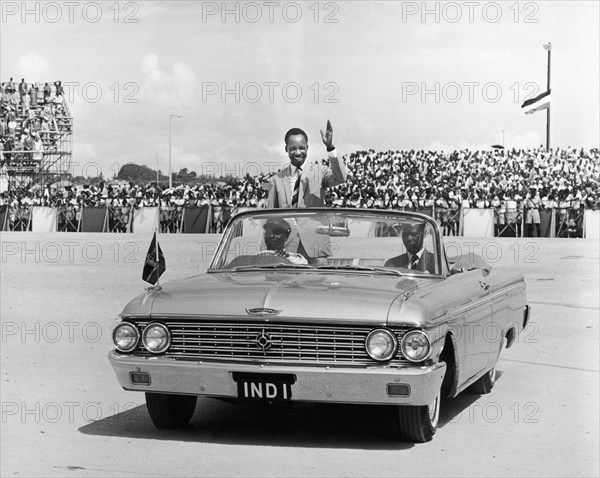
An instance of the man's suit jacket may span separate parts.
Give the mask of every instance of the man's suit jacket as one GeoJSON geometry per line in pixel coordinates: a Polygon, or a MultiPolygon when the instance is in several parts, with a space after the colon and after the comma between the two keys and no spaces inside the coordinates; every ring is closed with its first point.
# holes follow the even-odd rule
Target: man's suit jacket
{"type": "MultiPolygon", "coordinates": [[[[343,161],[339,160],[335,154],[329,153],[330,168],[317,163],[310,163],[306,161],[303,166],[297,207],[324,207],[324,194],[327,187],[333,187],[346,181],[347,173],[343,161]]],[[[318,235],[315,231],[317,227],[325,224],[309,217],[298,219],[297,223],[291,224],[292,231],[290,235],[289,244],[286,243],[286,250],[297,252],[300,241],[309,257],[326,257],[331,254],[329,237],[325,235],[318,235]]],[[[293,186],[295,167],[290,164],[275,175],[270,181],[267,208],[292,208],[293,186]]]]}
{"type": "MultiPolygon", "coordinates": [[[[435,266],[435,256],[432,252],[424,251],[419,260],[416,267],[413,268],[413,270],[423,271],[422,272],[426,271],[433,274],[436,273],[435,266]]],[[[405,253],[387,260],[384,265],[388,267],[397,267],[408,268],[409,261],[409,257],[407,253],[405,253]]]]}
{"type": "MultiPolygon", "coordinates": [[[[329,158],[331,167],[327,167],[317,163],[304,162],[297,207],[324,207],[324,193],[326,189],[345,182],[347,177],[347,172],[343,162],[330,153],[329,158]]],[[[292,207],[292,199],[294,186],[293,181],[295,170],[293,165],[289,164],[272,178],[269,185],[267,208],[285,208],[292,207]]]]}

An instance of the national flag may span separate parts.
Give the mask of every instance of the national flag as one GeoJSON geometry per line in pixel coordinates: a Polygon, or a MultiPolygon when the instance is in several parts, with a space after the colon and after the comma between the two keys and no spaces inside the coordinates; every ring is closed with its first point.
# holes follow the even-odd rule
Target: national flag
{"type": "Polygon", "coordinates": [[[521,107],[525,114],[531,114],[542,109],[546,109],[550,107],[550,97],[551,89],[533,98],[527,100],[523,103],[521,107]]]}
{"type": "Polygon", "coordinates": [[[165,258],[157,241],[156,232],[154,232],[154,235],[147,253],[143,270],[142,279],[147,282],[154,285],[158,282],[159,277],[163,274],[166,269],[166,263],[165,258]]]}

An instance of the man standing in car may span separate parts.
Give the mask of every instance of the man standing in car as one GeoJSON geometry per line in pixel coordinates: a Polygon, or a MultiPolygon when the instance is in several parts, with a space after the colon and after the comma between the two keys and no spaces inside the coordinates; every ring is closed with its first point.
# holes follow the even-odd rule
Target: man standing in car
{"type": "MultiPolygon", "coordinates": [[[[285,135],[285,149],[290,160],[290,164],[273,176],[269,182],[267,208],[286,208],[323,207],[325,191],[329,187],[333,187],[346,181],[347,174],[344,163],[339,161],[333,141],[333,129],[329,119],[325,131],[321,130],[322,140],[326,147],[330,164],[329,168],[317,161],[308,163],[306,159],[308,154],[308,136],[301,128],[292,128],[285,135]]],[[[318,263],[326,261],[326,257],[331,254],[329,236],[316,234],[316,230],[322,223],[311,218],[307,217],[297,220],[297,231],[290,238],[289,248],[308,258],[309,263],[318,263]]]]}
{"type": "Polygon", "coordinates": [[[308,136],[301,128],[292,128],[285,134],[285,148],[291,163],[271,178],[269,185],[267,207],[272,208],[307,207],[322,207],[324,203],[324,193],[326,188],[335,186],[346,181],[347,174],[344,163],[338,159],[336,150],[333,144],[333,129],[330,121],[328,120],[325,133],[321,130],[322,140],[326,147],[330,163],[329,167],[322,165],[317,161],[307,164],[306,160],[308,153],[308,136]]]}

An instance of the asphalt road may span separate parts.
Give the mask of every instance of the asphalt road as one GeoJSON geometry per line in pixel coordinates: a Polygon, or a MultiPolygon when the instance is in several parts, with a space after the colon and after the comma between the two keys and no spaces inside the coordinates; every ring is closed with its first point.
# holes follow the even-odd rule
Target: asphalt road
{"type": "MultiPolygon", "coordinates": [[[[514,267],[525,273],[530,303],[533,307],[532,321],[513,348],[503,351],[498,367],[499,377],[493,392],[485,396],[463,394],[442,404],[441,424],[432,442],[415,445],[396,440],[391,408],[302,404],[286,408],[239,406],[212,399],[200,399],[190,427],[181,431],[157,431],[146,413],[143,395],[121,390],[106,357],[112,346],[111,333],[120,311],[130,298],[143,291],[142,263],[150,238],[133,235],[2,233],[0,266],[1,360],[1,476],[498,476],[599,476],[599,467],[599,242],[590,240],[544,239],[446,239],[451,248],[481,253],[496,267],[514,267]]],[[[164,235],[159,239],[167,260],[166,281],[205,271],[217,236],[193,235],[164,235]]]]}

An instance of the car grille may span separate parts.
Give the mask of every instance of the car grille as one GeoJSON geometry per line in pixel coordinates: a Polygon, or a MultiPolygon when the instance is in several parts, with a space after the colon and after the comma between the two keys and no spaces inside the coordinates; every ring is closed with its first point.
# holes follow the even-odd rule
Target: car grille
{"type": "MultiPolygon", "coordinates": [[[[364,345],[367,336],[374,326],[328,326],[313,324],[267,323],[191,320],[154,319],[167,325],[171,333],[172,345],[164,355],[178,359],[186,360],[252,362],[288,364],[362,366],[377,363],[367,355],[364,345]]],[[[407,363],[399,351],[396,358],[389,363],[394,364],[407,363]]],[[[141,331],[151,321],[139,321],[134,321],[141,331]]],[[[395,329],[399,343],[406,329],[395,329]]],[[[137,354],[149,354],[140,343],[137,354]]]]}

